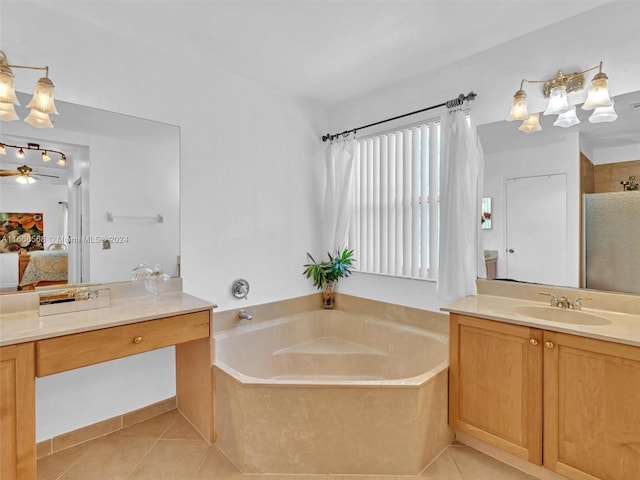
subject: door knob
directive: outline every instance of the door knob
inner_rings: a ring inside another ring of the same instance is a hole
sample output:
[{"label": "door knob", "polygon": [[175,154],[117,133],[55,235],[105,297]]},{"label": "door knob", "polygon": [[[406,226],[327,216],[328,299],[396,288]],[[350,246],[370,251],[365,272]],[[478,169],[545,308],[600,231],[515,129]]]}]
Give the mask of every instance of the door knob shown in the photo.
[{"label": "door knob", "polygon": [[532,338],[533,339],[530,339],[529,343],[534,346],[538,345],[538,341],[536,339]]},{"label": "door knob", "polygon": [[545,344],[546,348],[551,349],[555,348],[554,347],[554,346],[553,342],[549,341],[545,342]]},{"label": "door knob", "polygon": [[134,338],[133,342],[136,344],[140,344],[142,342],[143,338],[140,336],[138,336]]},{"label": "door knob", "polygon": [[512,248],[508,249],[508,253],[514,253],[514,249],[510,249]]}]

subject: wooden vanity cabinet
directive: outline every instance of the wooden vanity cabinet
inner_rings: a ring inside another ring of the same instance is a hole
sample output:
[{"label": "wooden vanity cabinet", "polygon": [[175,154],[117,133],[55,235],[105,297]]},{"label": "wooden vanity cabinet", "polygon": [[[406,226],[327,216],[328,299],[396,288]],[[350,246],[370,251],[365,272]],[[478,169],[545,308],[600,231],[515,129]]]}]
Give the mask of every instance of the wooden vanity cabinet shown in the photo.
[{"label": "wooden vanity cabinet", "polygon": [[640,473],[640,348],[621,344],[461,315],[451,313],[450,319],[450,424],[454,428],[520,457],[574,480],[638,480]]},{"label": "wooden vanity cabinet", "polygon": [[175,345],[177,406],[190,423],[212,444],[215,440],[213,409],[213,358],[211,337],[212,312],[209,308],[201,311],[180,314],[117,326],[0,347],[0,480],[36,480],[35,407],[35,378],[86,366],[168,346]]},{"label": "wooden vanity cabinet", "polygon": [[33,414],[35,410],[35,377],[34,342],[0,347],[0,480],[18,480],[35,478],[36,467],[35,452],[35,418]]},{"label": "wooden vanity cabinet", "polygon": [[452,427],[538,465],[542,464],[542,330],[460,315],[451,313],[450,320],[449,421]]},{"label": "wooden vanity cabinet", "polygon": [[544,331],[544,466],[571,479],[582,480],[638,480],[640,476],[640,348],[621,344],[554,332]]}]

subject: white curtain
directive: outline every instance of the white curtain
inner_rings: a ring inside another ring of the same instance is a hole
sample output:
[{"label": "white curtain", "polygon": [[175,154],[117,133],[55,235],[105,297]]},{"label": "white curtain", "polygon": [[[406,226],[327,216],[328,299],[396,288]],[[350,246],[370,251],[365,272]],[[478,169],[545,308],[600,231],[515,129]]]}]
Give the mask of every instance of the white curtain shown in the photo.
[{"label": "white curtain", "polygon": [[328,145],[326,151],[326,184],[324,202],[324,236],[323,243],[324,251],[333,253],[346,247],[346,242],[351,210],[353,184],[352,180],[356,149],[356,139],[352,136],[345,139],[341,137]]},{"label": "white curtain", "polygon": [[448,302],[470,295],[476,295],[476,279],[478,275],[478,235],[480,219],[479,190],[479,180],[482,176],[481,170],[482,154],[474,140],[464,114],[460,109],[443,115],[441,119],[440,202],[440,241],[438,295],[439,300]]}]

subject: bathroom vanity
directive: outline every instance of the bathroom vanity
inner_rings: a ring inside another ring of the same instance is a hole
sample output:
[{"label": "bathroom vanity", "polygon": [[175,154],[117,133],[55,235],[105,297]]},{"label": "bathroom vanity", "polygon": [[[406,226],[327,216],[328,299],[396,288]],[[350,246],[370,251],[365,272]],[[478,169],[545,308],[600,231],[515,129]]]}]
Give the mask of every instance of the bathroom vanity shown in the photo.
[{"label": "bathroom vanity", "polygon": [[[489,295],[479,295],[461,300],[445,307],[450,313],[450,379],[449,420],[453,428],[522,459],[575,480],[637,480],[640,465],[640,314],[590,309],[579,310],[563,309],[538,301]],[[623,297],[634,303],[633,297]]]},{"label": "bathroom vanity", "polygon": [[[0,479],[32,480],[36,478],[35,412],[35,377],[41,377],[164,347],[175,345],[176,377],[176,395],[178,408],[209,442],[214,441],[211,331],[214,305],[180,292],[166,293],[159,301],[153,301],[147,296],[115,300],[106,308],[39,317],[37,309],[1,314],[0,319],[0,436],[2,443],[0,458]],[[26,295],[38,294],[21,294],[21,302],[33,306]]]}]

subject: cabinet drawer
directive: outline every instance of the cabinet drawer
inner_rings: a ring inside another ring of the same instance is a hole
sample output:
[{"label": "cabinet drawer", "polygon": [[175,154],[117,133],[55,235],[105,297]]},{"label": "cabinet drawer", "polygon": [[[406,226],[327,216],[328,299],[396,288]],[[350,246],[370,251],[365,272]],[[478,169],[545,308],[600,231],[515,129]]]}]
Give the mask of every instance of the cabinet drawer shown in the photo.
[{"label": "cabinet drawer", "polygon": [[190,341],[209,337],[209,312],[205,311],[153,320],[43,340],[36,342],[36,375],[40,377],[98,363]]}]

